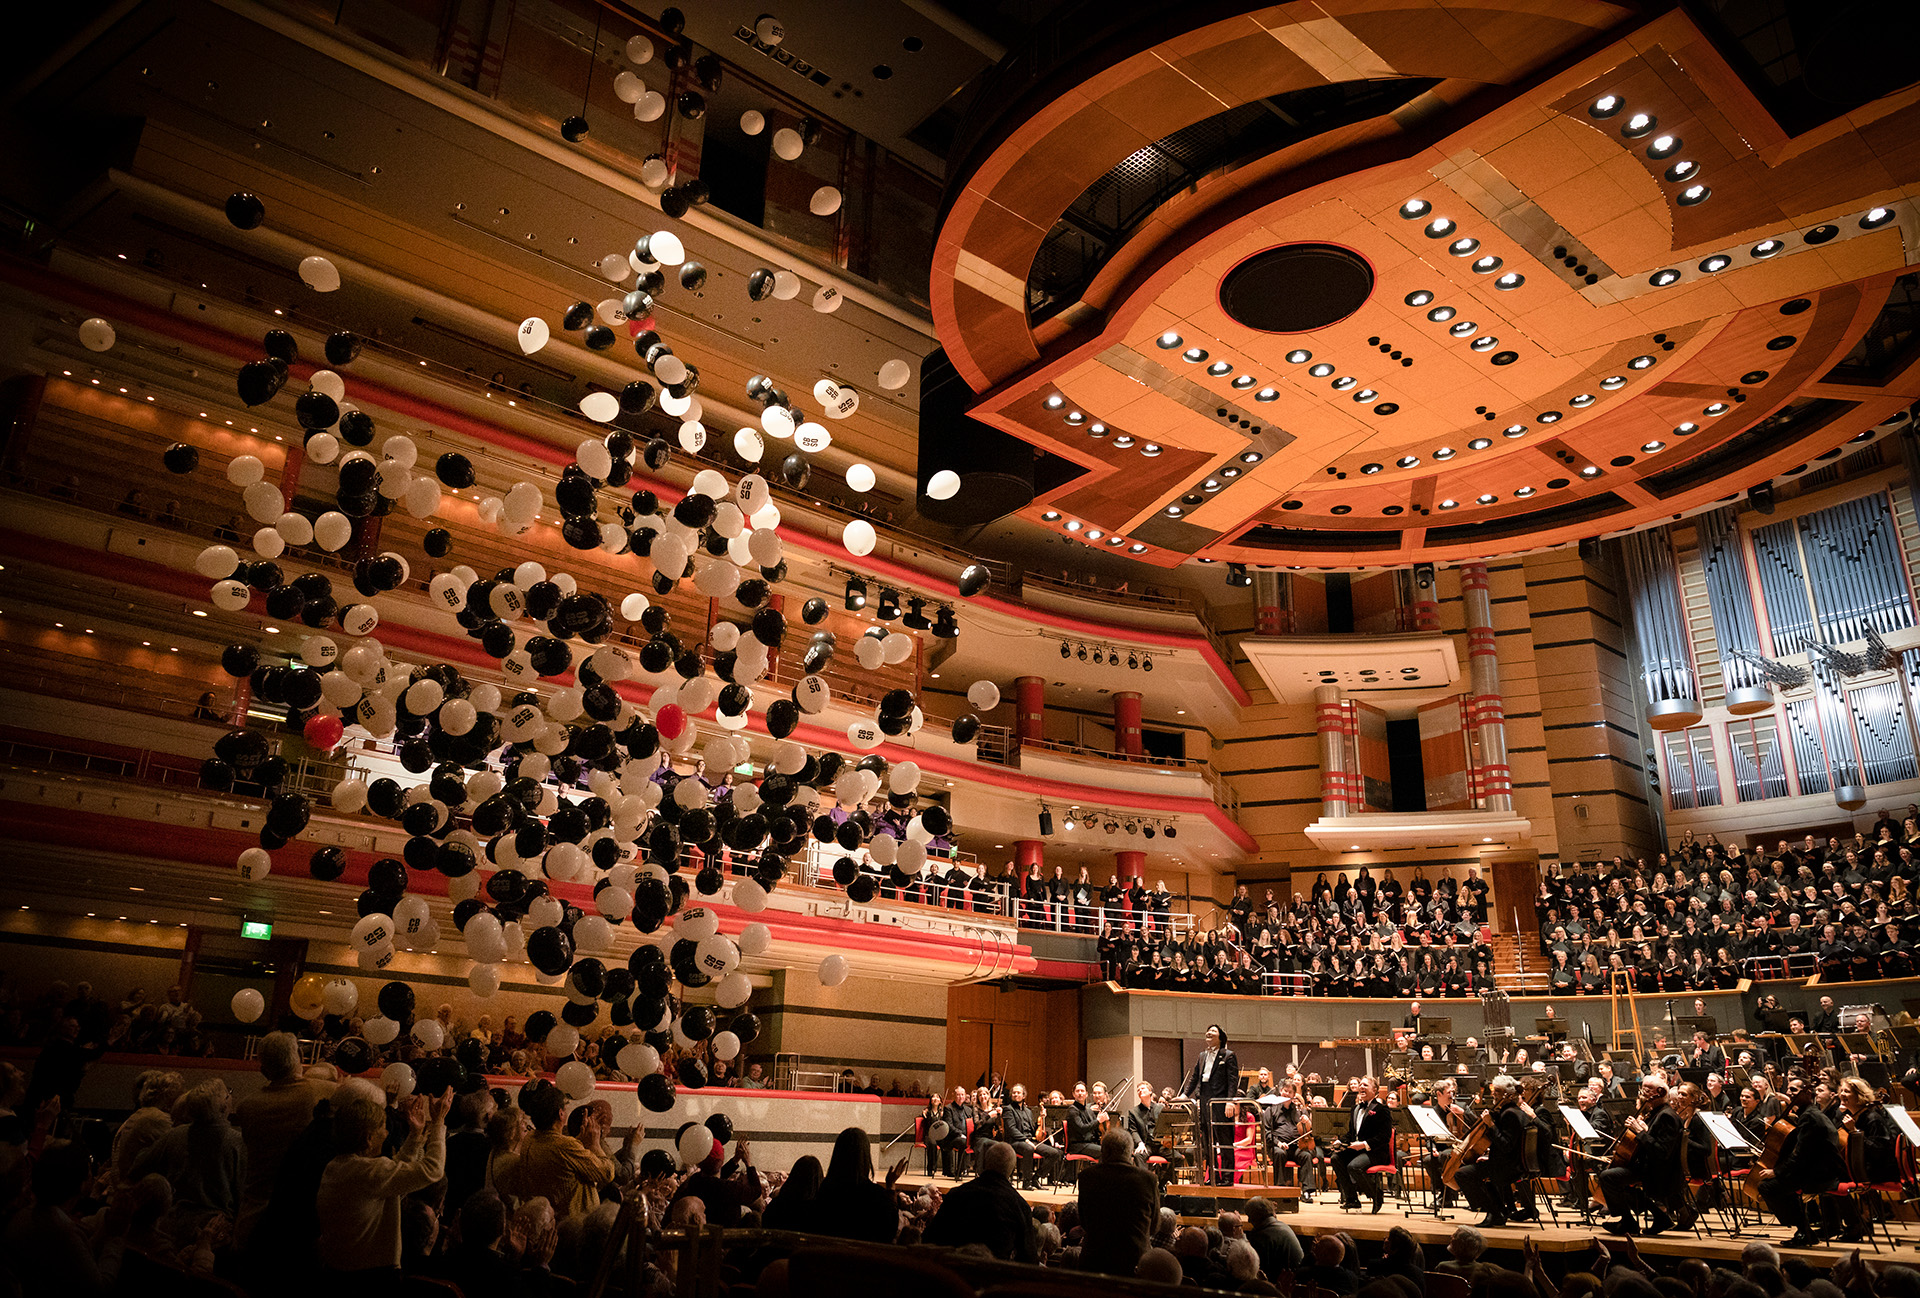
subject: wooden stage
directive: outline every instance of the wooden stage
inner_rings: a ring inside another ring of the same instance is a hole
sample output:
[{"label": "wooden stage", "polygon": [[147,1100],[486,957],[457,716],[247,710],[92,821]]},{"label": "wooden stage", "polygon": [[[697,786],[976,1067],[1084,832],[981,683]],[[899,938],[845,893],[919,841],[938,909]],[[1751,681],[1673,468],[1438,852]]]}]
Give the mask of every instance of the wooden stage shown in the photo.
[{"label": "wooden stage", "polygon": [[[1441,1259],[1454,1227],[1477,1224],[1482,1214],[1459,1206],[1438,1220],[1432,1213],[1411,1212],[1391,1195],[1378,1215],[1365,1208],[1352,1212],[1340,1210],[1336,1191],[1319,1192],[1293,1212],[1281,1197],[1291,1198],[1295,1191],[1254,1185],[1211,1187],[1176,1183],[1167,1187],[1168,1196],[1215,1199],[1222,1209],[1251,1197],[1267,1197],[1282,1209],[1280,1219],[1304,1239],[1328,1231],[1345,1232],[1360,1240],[1378,1244],[1393,1226],[1405,1226],[1426,1249],[1429,1266]],[[1763,1227],[1753,1225],[1750,1211],[1738,1237],[1726,1236],[1715,1213],[1702,1217],[1703,1236],[1677,1228],[1656,1237],[1642,1236],[1631,1242],[1648,1259],[1693,1257],[1738,1269],[1742,1247],[1757,1240],[1771,1243],[1785,1257],[1800,1258],[1818,1267],[1830,1267],[1857,1246],[1836,1244],[1812,1249],[1785,1249],[1783,1245],[1793,1232],[1769,1219]],[[1588,1225],[1563,1208],[1557,1227],[1541,1203],[1542,1220],[1485,1231],[1489,1253],[1511,1252],[1517,1260],[1523,1239],[1530,1237],[1544,1254],[1558,1254],[1565,1271],[1583,1270],[1592,1263],[1594,1239],[1617,1240]],[[1897,1248],[1889,1249],[1881,1236],[1880,1257],[1909,1263],[1920,1244],[1920,1228],[1911,1222],[1893,1222]],[[1029,1203],[1059,1206],[1077,1201],[1069,1187],[1020,1192]],[[953,1179],[904,1173],[899,1184],[910,1189],[926,1184],[944,1191],[959,1183]],[[1211,1216],[1182,1217],[1184,1223],[1209,1224]],[[1863,1258],[1876,1257],[1871,1244],[1858,1245]]]}]

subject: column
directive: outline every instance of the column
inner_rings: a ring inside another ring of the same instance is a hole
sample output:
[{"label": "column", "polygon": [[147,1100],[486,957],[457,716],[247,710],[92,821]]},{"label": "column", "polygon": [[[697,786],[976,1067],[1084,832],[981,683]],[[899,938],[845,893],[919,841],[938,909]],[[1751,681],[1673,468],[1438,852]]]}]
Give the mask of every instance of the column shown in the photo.
[{"label": "column", "polygon": [[[1044,875],[1044,840],[1022,840],[1015,841],[1013,870],[1015,891],[1024,889],[1026,877],[1034,866],[1040,866]],[[1022,900],[1014,903],[1018,926],[1031,926],[1043,921],[1046,902]]]},{"label": "column", "polygon": [[298,440],[289,445],[284,457],[279,483],[284,512],[292,512],[300,477],[304,464],[304,440]]},{"label": "column", "polygon": [[251,700],[251,677],[242,677],[235,680],[229,722],[230,728],[242,729],[247,726]]},{"label": "column", "polygon": [[1039,676],[1021,676],[1016,679],[1016,736],[1020,739],[1040,740],[1044,738],[1044,678]]},{"label": "column", "polygon": [[1320,746],[1322,777],[1323,818],[1345,818],[1349,813],[1349,774],[1346,769],[1348,736],[1352,728],[1348,711],[1339,686],[1324,685],[1315,688],[1314,698]]},{"label": "column", "polygon": [[1141,715],[1142,697],[1139,692],[1117,691],[1112,694],[1115,743],[1115,751],[1120,754],[1140,755],[1144,753]]},{"label": "column", "polygon": [[1413,597],[1411,604],[1411,621],[1413,631],[1439,631],[1440,625],[1436,587],[1436,574],[1433,564],[1419,564],[1414,566],[1412,573]]},{"label": "column", "polygon": [[1466,700],[1467,720],[1478,738],[1480,759],[1478,768],[1486,809],[1511,813],[1513,805],[1495,641],[1491,618],[1488,572],[1484,564],[1470,563],[1460,568],[1470,662],[1469,692]]},{"label": "column", "polygon": [[1262,636],[1287,634],[1293,630],[1292,597],[1292,573],[1256,570],[1251,574],[1255,611],[1255,633]]},{"label": "column", "polygon": [[1114,859],[1116,870],[1123,883],[1143,877],[1146,853],[1138,850],[1116,851]]}]

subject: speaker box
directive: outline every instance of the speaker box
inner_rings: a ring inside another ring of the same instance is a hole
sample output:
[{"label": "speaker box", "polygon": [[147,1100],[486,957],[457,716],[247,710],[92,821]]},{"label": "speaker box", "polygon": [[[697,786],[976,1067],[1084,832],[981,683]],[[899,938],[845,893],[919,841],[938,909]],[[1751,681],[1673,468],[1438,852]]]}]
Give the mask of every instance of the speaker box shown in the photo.
[{"label": "speaker box", "polygon": [[1169,1194],[1162,1197],[1162,1206],[1170,1208],[1180,1217],[1208,1217],[1218,1215],[1218,1202],[1217,1198],[1188,1195],[1173,1195]]}]

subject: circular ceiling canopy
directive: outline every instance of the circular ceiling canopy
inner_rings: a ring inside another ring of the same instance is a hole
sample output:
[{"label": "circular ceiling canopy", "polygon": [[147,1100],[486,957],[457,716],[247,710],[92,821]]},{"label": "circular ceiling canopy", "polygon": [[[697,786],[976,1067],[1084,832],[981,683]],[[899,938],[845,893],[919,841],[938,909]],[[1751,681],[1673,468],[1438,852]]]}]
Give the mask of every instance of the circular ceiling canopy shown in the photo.
[{"label": "circular ceiling canopy", "polygon": [[1267,333],[1297,333],[1322,328],[1351,316],[1367,301],[1375,282],[1372,268],[1362,256],[1348,249],[1328,243],[1291,243],[1260,252],[1239,263],[1223,279],[1219,293],[1222,310],[1236,322]]}]

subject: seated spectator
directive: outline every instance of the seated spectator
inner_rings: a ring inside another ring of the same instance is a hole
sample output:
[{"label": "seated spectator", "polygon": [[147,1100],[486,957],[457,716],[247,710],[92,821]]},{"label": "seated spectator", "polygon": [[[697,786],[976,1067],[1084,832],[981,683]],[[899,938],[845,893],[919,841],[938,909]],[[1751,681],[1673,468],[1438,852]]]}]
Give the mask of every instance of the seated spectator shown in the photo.
[{"label": "seated spectator", "polygon": [[47,1144],[31,1167],[32,1203],[16,1212],[0,1239],[0,1255],[22,1294],[104,1295],[114,1290],[125,1245],[118,1230],[108,1229],[92,1238],[75,1216],[92,1172],[91,1161],[84,1147],[76,1142],[58,1141]]},{"label": "seated spectator", "polygon": [[1164,1248],[1154,1247],[1143,1254],[1133,1273],[1136,1278],[1165,1285],[1182,1285],[1184,1277],[1180,1261],[1173,1253]]},{"label": "seated spectator", "polygon": [[1151,1235],[1160,1216],[1158,1180],[1152,1173],[1135,1165],[1130,1134],[1116,1126],[1102,1137],[1100,1162],[1085,1168],[1078,1181],[1078,1217],[1086,1223],[1080,1259],[1082,1269],[1113,1275],[1133,1275],[1141,1257],[1155,1241]]},{"label": "seated spectator", "polygon": [[815,1201],[809,1228],[811,1233],[878,1243],[892,1243],[901,1228],[893,1188],[907,1164],[904,1157],[889,1169],[884,1185],[874,1183],[870,1137],[862,1127],[846,1127],[835,1140],[828,1167]]},{"label": "seated spectator", "polygon": [[730,1227],[739,1225],[743,1208],[758,1201],[763,1191],[760,1175],[753,1166],[747,1144],[743,1140],[736,1143],[735,1158],[722,1167],[724,1149],[720,1141],[715,1139],[708,1154],[680,1186],[676,1198],[696,1198],[702,1201],[707,1222],[712,1225]]},{"label": "seated spectator", "polygon": [[1228,1287],[1226,1277],[1220,1274],[1211,1257],[1207,1232],[1196,1226],[1189,1226],[1181,1229],[1175,1237],[1173,1253],[1180,1267],[1184,1282],[1210,1289]]},{"label": "seated spectator", "polygon": [[1474,1284],[1483,1276],[1504,1269],[1479,1260],[1486,1249],[1486,1239],[1479,1230],[1470,1226],[1461,1226],[1454,1230],[1448,1244],[1448,1258],[1435,1265],[1434,1270],[1459,1276]]},{"label": "seated spectator", "polygon": [[796,1161],[777,1194],[772,1197],[763,1214],[762,1225],[768,1230],[803,1230],[809,1218],[814,1200],[823,1181],[823,1170],[818,1158],[807,1154]]},{"label": "seated spectator", "polygon": [[1298,1270],[1305,1262],[1304,1250],[1295,1232],[1285,1223],[1280,1221],[1273,1203],[1261,1196],[1246,1201],[1247,1224],[1246,1237],[1260,1259],[1260,1270],[1271,1279],[1281,1274]]},{"label": "seated spectator", "polygon": [[947,1192],[940,1208],[923,1235],[925,1243],[955,1247],[971,1244],[983,1245],[994,1257],[1007,1261],[1034,1262],[1036,1258],[1032,1216],[1025,1201],[1012,1186],[1011,1178],[1017,1161],[1012,1145],[990,1140],[981,1151],[981,1169],[975,1177]]},{"label": "seated spectator", "polygon": [[112,1168],[115,1184],[125,1186],[133,1181],[132,1169],[135,1162],[173,1126],[172,1111],[184,1088],[184,1079],[176,1072],[161,1070],[143,1070],[136,1079],[134,1091],[136,1108],[115,1133],[112,1150]]},{"label": "seated spectator", "polygon": [[1395,1277],[1409,1283],[1415,1295],[1424,1295],[1426,1291],[1424,1257],[1419,1243],[1404,1226],[1395,1226],[1389,1230],[1384,1242],[1382,1259],[1368,1269],[1373,1278]]},{"label": "seated spectator", "polygon": [[1314,1238],[1311,1255],[1312,1263],[1304,1277],[1313,1284],[1337,1294],[1349,1295],[1358,1293],[1361,1281],[1359,1272],[1349,1259],[1347,1247],[1339,1235],[1332,1233],[1323,1233]]}]

